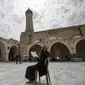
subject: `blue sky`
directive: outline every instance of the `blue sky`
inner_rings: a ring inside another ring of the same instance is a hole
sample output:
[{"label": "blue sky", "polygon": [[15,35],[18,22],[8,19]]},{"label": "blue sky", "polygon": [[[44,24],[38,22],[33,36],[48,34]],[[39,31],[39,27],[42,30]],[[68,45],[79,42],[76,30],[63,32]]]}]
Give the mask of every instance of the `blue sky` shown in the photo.
[{"label": "blue sky", "polygon": [[47,0],[0,0],[0,37],[11,38],[11,37],[18,40],[20,39],[20,35],[25,29],[25,12],[28,8],[28,7],[32,9],[33,10],[33,14],[34,30],[36,31],[40,31],[50,29],[57,29],[57,28],[70,26],[77,25],[85,24],[85,0],[49,0],[51,1]]}]

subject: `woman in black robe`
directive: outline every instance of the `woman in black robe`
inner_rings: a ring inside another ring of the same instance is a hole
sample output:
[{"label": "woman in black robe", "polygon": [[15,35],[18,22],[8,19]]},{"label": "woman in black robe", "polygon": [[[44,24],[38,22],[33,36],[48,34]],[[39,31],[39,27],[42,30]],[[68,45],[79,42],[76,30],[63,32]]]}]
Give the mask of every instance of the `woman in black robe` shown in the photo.
[{"label": "woman in black robe", "polygon": [[47,47],[45,46],[44,45],[41,51],[40,58],[40,59],[38,63],[36,65],[28,66],[26,70],[25,78],[29,80],[29,81],[26,82],[27,84],[32,83],[36,82],[35,81],[35,72],[36,70],[39,71],[41,77],[42,76],[45,74],[46,74],[46,68],[45,61],[49,56],[50,58],[50,54],[51,53],[47,52]]}]

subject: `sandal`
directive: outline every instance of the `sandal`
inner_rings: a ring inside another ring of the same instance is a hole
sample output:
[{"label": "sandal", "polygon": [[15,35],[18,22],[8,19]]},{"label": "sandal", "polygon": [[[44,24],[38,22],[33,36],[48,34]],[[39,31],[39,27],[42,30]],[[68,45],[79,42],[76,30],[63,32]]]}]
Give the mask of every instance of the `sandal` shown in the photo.
[{"label": "sandal", "polygon": [[35,82],[32,81],[27,81],[26,84],[31,84]]}]

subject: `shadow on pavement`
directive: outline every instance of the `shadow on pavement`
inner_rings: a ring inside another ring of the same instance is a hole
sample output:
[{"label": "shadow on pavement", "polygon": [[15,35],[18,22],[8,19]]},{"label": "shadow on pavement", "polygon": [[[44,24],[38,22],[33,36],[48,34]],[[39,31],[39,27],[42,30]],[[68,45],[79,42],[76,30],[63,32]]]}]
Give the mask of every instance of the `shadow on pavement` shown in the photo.
[{"label": "shadow on pavement", "polygon": [[[36,85],[47,85],[46,83],[40,83],[42,84],[37,83]],[[23,84],[26,85],[34,85],[36,84]]]}]

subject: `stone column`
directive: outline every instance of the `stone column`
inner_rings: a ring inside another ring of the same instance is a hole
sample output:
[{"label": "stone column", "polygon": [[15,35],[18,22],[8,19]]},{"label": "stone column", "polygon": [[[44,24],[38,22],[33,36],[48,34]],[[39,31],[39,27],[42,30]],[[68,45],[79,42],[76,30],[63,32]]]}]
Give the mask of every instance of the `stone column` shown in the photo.
[{"label": "stone column", "polygon": [[76,54],[76,50],[73,45],[74,44],[70,44],[70,53],[72,54]]},{"label": "stone column", "polygon": [[9,60],[9,53],[7,53],[3,56],[5,56],[5,61],[8,62]]}]

